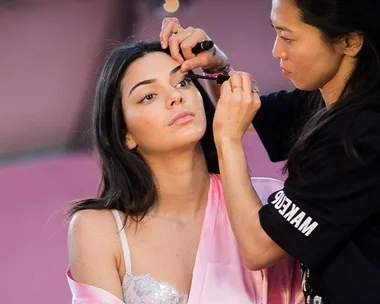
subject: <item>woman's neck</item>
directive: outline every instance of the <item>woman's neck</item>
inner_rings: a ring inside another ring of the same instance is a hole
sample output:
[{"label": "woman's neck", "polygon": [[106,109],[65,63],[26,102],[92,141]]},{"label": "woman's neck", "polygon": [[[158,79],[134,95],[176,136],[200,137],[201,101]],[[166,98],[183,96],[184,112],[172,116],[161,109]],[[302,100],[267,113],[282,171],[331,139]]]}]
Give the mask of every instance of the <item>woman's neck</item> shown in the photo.
[{"label": "woman's neck", "polygon": [[209,185],[209,174],[204,154],[199,144],[194,150],[177,152],[171,154],[167,153],[164,157],[160,158],[148,157],[148,162],[152,169],[156,181],[158,192],[158,200],[155,205],[149,213],[153,215],[166,216],[170,217],[173,216],[179,219],[183,216],[185,218],[195,216],[204,210],[207,202]]}]

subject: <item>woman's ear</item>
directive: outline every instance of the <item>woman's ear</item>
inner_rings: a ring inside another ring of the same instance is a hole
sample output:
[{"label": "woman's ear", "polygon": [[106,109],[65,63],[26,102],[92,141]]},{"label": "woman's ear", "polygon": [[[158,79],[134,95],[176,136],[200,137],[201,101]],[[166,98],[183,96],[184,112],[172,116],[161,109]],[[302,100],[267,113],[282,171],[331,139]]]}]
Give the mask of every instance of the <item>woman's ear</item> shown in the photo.
[{"label": "woman's ear", "polygon": [[344,39],[344,54],[350,57],[354,57],[358,54],[362,47],[363,46],[364,38],[362,34],[358,32],[350,32]]},{"label": "woman's ear", "polygon": [[128,149],[132,150],[136,148],[137,146],[137,144],[133,138],[131,134],[130,136],[129,132],[126,136],[126,141],[125,143]]}]

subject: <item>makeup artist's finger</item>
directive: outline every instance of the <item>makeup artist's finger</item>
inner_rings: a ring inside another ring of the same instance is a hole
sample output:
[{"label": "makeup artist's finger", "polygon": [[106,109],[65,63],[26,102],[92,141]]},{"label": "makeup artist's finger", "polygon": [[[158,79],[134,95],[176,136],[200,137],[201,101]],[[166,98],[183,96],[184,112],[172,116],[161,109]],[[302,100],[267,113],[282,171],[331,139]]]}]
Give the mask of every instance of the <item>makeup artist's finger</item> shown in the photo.
[{"label": "makeup artist's finger", "polygon": [[181,72],[186,72],[190,70],[192,70],[196,68],[205,66],[207,64],[207,60],[204,54],[199,54],[199,55],[191,59],[185,60],[181,65]]},{"label": "makeup artist's finger", "polygon": [[232,72],[228,81],[231,83],[231,90],[233,94],[234,98],[234,101],[239,101],[239,100],[241,97],[244,90],[240,72]]},{"label": "makeup artist's finger", "polygon": [[244,88],[243,93],[243,101],[246,102],[251,102],[252,98],[252,85],[251,76],[250,74],[245,72],[241,72],[240,74],[243,88]]},{"label": "makeup artist's finger", "polygon": [[169,42],[169,47],[172,58],[181,64],[184,62],[184,59],[180,53],[180,44],[178,35],[171,35],[173,36],[169,37],[168,44]]},{"label": "makeup artist's finger", "polygon": [[260,94],[259,88],[256,80],[255,79],[251,79],[252,93],[254,93],[258,95],[259,94]]},{"label": "makeup artist's finger", "polygon": [[[252,86],[251,95],[253,99],[254,107],[256,113],[260,108],[261,106],[261,101],[259,93],[259,89],[256,80],[253,80],[252,78],[251,83]],[[256,90],[256,92],[252,92],[255,90]]]},{"label": "makeup artist's finger", "polygon": [[[186,40],[192,35],[192,28],[188,27],[186,30],[182,30],[175,35],[172,35],[169,39],[169,47],[171,54],[172,57],[177,61],[182,64],[185,59],[194,58],[196,54],[193,54],[191,49],[196,45],[196,42],[193,46],[191,42]],[[186,57],[183,52],[183,48],[190,48],[189,52],[191,53],[190,57]]]},{"label": "makeup artist's finger", "polygon": [[257,86],[256,80],[253,80],[250,74],[244,72],[240,72],[242,83],[244,89],[242,103],[243,101],[244,106],[248,107],[247,111],[252,113],[253,116],[261,106],[261,102],[260,98],[258,94],[253,92],[252,90],[254,89],[258,89]]},{"label": "makeup artist's finger", "polygon": [[221,103],[222,105],[226,100],[230,100],[232,93],[231,83],[229,81],[225,81],[221,86],[220,88],[220,92],[221,92],[219,100],[217,104]]},{"label": "makeup artist's finger", "polygon": [[187,60],[184,61],[181,65],[181,72],[183,72],[184,73],[194,69],[200,66],[199,63],[199,58],[195,57],[195,58]]},{"label": "makeup artist's finger", "polygon": [[198,41],[197,41],[192,38],[194,34],[194,28],[190,27],[184,30],[184,34],[185,32],[186,34],[184,38],[180,43],[180,48],[183,56],[185,60],[188,59],[194,58],[196,55],[192,52],[192,48],[196,45]]},{"label": "makeup artist's finger", "polygon": [[195,57],[196,55],[192,52],[192,48],[196,46],[197,43],[202,42],[209,39],[203,30],[202,30],[198,28],[189,27],[184,30],[185,32],[189,33],[183,41],[181,42],[180,47],[182,51],[182,53],[185,59],[190,59]]},{"label": "makeup artist's finger", "polygon": [[181,28],[180,24],[177,18],[173,17],[168,17],[163,19],[160,34],[161,47],[164,49],[168,47],[169,43],[169,38],[172,34],[176,34]]}]

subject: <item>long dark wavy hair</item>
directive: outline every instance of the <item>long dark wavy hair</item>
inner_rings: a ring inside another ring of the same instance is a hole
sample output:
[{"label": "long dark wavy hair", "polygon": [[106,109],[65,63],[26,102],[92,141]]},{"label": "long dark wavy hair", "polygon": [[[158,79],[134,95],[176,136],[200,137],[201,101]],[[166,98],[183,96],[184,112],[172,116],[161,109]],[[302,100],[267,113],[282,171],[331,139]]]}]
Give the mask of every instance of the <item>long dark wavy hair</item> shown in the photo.
[{"label": "long dark wavy hair", "polygon": [[[102,179],[97,198],[85,199],[74,203],[68,211],[71,216],[78,211],[86,209],[116,209],[125,213],[135,221],[140,221],[151,207],[157,198],[157,190],[155,180],[151,169],[142,156],[135,149],[131,150],[126,147],[125,140],[128,130],[128,123],[124,118],[121,101],[121,82],[128,67],[136,60],[152,52],[163,52],[170,55],[169,50],[163,50],[158,41],[139,41],[130,43],[124,43],[116,47],[107,58],[97,84],[94,107],[93,126],[95,148],[99,155],[102,169]],[[202,96],[206,115],[207,126],[205,133],[200,142],[205,157],[209,172],[214,173],[219,173],[216,149],[213,138],[212,125],[215,110],[214,106],[205,90],[198,81],[194,80],[194,84]]]},{"label": "long dark wavy hair", "polygon": [[[357,65],[350,76],[337,102],[329,109],[321,108],[315,112],[302,130],[288,156],[288,160],[284,168],[284,172],[288,171],[291,174],[298,174],[303,157],[314,134],[333,119],[349,110],[354,114],[347,117],[346,128],[342,135],[342,143],[348,156],[358,159],[359,157],[347,135],[347,130],[356,113],[365,108],[373,108],[380,109],[380,9],[379,0],[293,0],[301,15],[301,19],[306,23],[319,29],[325,42],[332,43],[351,33],[355,32],[363,34],[364,42],[360,51],[357,55]],[[314,94],[312,98],[319,104],[322,98],[321,94]]]}]

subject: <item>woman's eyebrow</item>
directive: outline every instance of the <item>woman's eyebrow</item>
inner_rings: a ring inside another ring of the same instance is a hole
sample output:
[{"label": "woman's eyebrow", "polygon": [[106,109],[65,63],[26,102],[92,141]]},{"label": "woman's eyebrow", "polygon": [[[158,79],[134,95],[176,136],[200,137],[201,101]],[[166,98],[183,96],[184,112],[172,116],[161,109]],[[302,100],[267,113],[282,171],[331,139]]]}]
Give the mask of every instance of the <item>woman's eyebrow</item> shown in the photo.
[{"label": "woman's eyebrow", "polygon": [[148,79],[146,80],[142,80],[144,81],[139,82],[134,86],[133,86],[128,95],[129,97],[133,91],[138,87],[142,85],[150,84],[156,82],[156,79]]},{"label": "woman's eyebrow", "polygon": [[[148,80],[144,80],[138,83],[134,86],[133,86],[128,95],[129,97],[133,91],[134,90],[138,87],[142,85],[150,84],[156,82],[156,79],[146,79]],[[181,66],[179,65],[170,71],[169,74],[172,75],[176,73],[180,70]]]},{"label": "woman's eyebrow", "polygon": [[176,67],[171,71],[170,70],[170,75],[174,74],[178,72],[180,70],[181,66],[180,65]]}]

